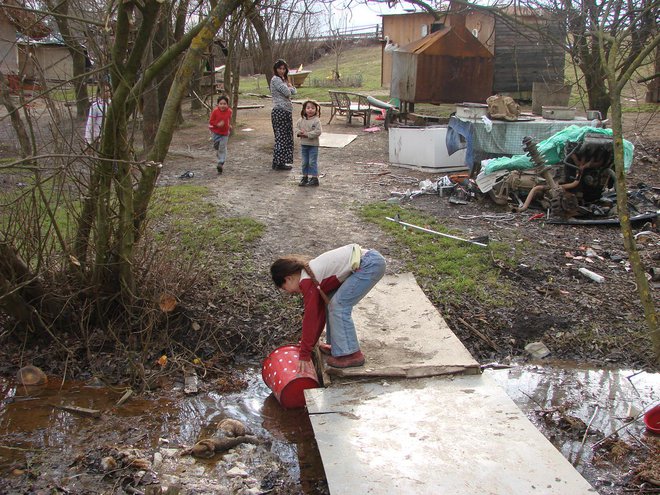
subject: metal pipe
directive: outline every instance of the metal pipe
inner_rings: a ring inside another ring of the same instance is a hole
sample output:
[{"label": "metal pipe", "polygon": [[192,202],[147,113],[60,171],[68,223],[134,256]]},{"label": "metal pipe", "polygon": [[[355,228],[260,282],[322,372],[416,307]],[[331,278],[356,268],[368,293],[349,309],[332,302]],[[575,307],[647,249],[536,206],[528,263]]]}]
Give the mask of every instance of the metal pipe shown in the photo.
[{"label": "metal pipe", "polygon": [[407,223],[391,217],[386,217],[387,220],[412,228],[425,232],[457,240],[470,243],[476,245],[483,247],[488,247],[487,244],[482,243],[470,240],[447,234],[442,233],[411,224]]},{"label": "metal pipe", "polygon": [[512,208],[513,211],[518,213],[524,211],[528,208],[532,201],[536,193],[541,190],[548,188],[546,185],[538,185],[533,187],[528,194],[526,199],[522,207],[518,208]]}]

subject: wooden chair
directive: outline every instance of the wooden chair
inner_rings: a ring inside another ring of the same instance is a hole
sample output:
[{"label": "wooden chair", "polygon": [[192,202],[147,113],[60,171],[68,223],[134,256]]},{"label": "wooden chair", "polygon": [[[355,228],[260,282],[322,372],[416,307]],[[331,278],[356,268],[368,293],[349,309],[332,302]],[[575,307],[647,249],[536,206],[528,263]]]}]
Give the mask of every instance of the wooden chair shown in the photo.
[{"label": "wooden chair", "polygon": [[356,93],[352,93],[340,91],[329,91],[332,105],[330,119],[327,124],[331,122],[335,114],[343,115],[347,117],[347,123],[351,125],[353,117],[362,118],[364,127],[370,125],[371,109],[371,105],[368,100],[367,96]]}]

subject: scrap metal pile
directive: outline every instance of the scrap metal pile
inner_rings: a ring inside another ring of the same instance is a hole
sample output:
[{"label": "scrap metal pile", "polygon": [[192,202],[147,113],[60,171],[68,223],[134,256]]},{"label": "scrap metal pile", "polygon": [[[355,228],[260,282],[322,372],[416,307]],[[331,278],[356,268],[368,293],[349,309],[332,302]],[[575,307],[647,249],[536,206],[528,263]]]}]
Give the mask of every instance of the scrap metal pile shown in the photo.
[{"label": "scrap metal pile", "polygon": [[[522,141],[526,155],[484,161],[485,165],[476,182],[482,192],[488,194],[495,203],[504,205],[512,201],[516,203],[512,210],[519,212],[534,207],[547,211],[549,220],[558,223],[611,223],[618,222],[615,183],[613,138],[610,130],[598,128],[577,128],[572,126],[537,144],[532,138],[527,137]],[[632,220],[651,219],[657,217],[660,200],[660,191],[656,188],[641,184],[637,189],[628,193],[628,203]],[[624,154],[625,170],[628,171],[632,163],[633,145],[624,139]]]}]

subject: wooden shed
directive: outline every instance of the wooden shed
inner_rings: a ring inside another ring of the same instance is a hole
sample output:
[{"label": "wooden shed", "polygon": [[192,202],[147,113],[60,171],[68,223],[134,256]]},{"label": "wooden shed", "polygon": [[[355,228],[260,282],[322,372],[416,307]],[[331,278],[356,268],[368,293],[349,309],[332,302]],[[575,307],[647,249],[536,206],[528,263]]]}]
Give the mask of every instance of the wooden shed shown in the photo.
[{"label": "wooden shed", "polygon": [[391,96],[404,102],[419,103],[453,103],[466,101],[479,102],[483,101],[492,94],[493,76],[493,55],[483,44],[466,29],[464,19],[461,24],[461,16],[453,16],[452,26],[436,25],[436,31],[422,38],[392,52],[392,75],[390,91]]},{"label": "wooden shed", "polygon": [[73,76],[73,59],[68,49],[62,40],[57,36],[52,35],[40,40],[35,40],[24,38],[20,39],[17,43],[19,64],[23,69],[24,77],[27,79],[40,80],[42,76],[47,81],[59,82],[70,80]]},{"label": "wooden shed", "polygon": [[[531,98],[533,82],[563,82],[564,78],[565,55],[560,46],[554,46],[542,40],[535,29],[541,27],[541,31],[552,34],[557,39],[563,39],[565,31],[558,20],[520,6],[507,8],[504,12],[509,19],[514,18],[523,24],[515,24],[495,15],[493,10],[482,8],[475,10],[465,8],[461,10],[467,30],[485,46],[495,56],[492,93],[505,93],[518,98]],[[385,87],[391,87],[393,60],[396,49],[404,47],[429,35],[434,27],[434,16],[426,12],[382,15],[384,41],[383,42],[381,83]],[[441,23],[451,27],[453,15],[447,14],[442,16]]]}]

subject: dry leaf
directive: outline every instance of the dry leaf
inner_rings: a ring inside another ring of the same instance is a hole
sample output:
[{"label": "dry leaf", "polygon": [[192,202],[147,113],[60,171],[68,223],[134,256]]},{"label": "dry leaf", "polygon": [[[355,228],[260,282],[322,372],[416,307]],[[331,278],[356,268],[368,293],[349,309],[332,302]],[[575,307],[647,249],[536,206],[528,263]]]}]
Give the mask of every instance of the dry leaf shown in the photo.
[{"label": "dry leaf", "polygon": [[157,361],[158,364],[162,367],[164,367],[167,363],[168,359],[166,355],[162,355]]},{"label": "dry leaf", "polygon": [[173,295],[167,294],[161,294],[159,304],[161,310],[166,313],[173,311],[176,306],[176,300]]}]

